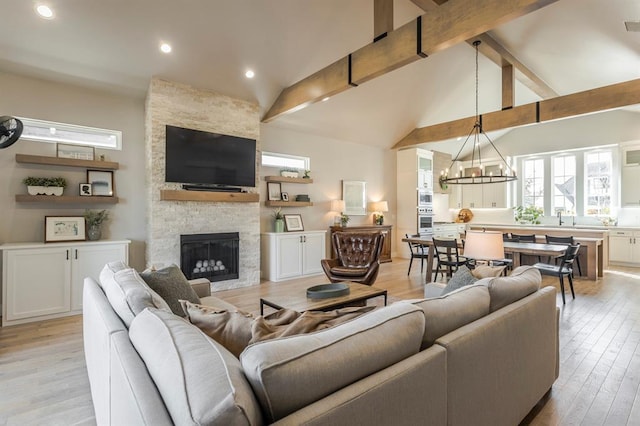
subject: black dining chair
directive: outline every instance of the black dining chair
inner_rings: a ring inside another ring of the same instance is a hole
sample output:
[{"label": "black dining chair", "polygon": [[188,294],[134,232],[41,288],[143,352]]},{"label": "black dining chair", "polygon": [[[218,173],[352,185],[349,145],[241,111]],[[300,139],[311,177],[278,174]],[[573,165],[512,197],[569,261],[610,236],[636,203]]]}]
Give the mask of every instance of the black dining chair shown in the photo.
[{"label": "black dining chair", "polygon": [[[512,232],[511,237],[511,238],[516,240],[516,242],[536,243],[536,236],[535,234],[525,235],[513,234]],[[541,256],[537,256],[537,258],[538,262],[542,262]]]},{"label": "black dining chair", "polygon": [[446,271],[448,278],[452,276],[453,272],[457,271],[458,267],[466,264],[468,260],[466,257],[459,255],[458,243],[456,239],[438,239],[434,238],[432,239],[435,252],[436,261],[437,261],[434,280],[437,279],[438,273],[444,274]]},{"label": "black dining chair", "polygon": [[578,243],[575,245],[569,245],[563,256],[559,265],[542,263],[537,263],[533,265],[542,275],[555,276],[559,277],[561,294],[562,296],[563,304],[565,304],[564,275],[568,277],[571,293],[574,300],[575,296],[572,274],[573,275],[572,267],[581,245]]},{"label": "black dining chair", "polygon": [[[428,251],[425,251],[426,246],[422,244],[416,243],[407,242],[411,253],[411,257],[407,275],[409,275],[411,270],[413,259],[420,259],[421,265],[421,273],[423,272],[424,262],[428,257]],[[418,234],[413,235],[405,234],[406,238],[418,238],[421,236]]]},{"label": "black dining chair", "polygon": [[[545,235],[547,244],[573,245],[575,245],[574,238],[573,236],[555,236]],[[575,262],[580,276],[582,275],[580,261],[578,254]],[[562,256],[559,256],[555,258],[556,265],[562,258]]]}]

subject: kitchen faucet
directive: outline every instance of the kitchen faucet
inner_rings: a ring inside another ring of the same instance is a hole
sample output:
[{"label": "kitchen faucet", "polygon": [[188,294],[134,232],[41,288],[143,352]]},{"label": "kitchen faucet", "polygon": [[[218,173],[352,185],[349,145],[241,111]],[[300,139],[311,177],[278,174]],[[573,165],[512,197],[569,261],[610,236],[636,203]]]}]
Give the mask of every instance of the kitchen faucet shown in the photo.
[{"label": "kitchen faucet", "polygon": [[558,211],[558,214],[559,226],[563,226],[561,225],[565,222],[562,221],[562,212],[560,211]]}]

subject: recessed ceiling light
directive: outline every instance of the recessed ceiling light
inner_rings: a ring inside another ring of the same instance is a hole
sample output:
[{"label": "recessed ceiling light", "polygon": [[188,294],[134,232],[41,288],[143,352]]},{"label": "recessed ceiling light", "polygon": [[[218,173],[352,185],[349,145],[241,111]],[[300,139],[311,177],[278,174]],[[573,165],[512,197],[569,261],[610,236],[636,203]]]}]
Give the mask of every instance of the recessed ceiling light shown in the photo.
[{"label": "recessed ceiling light", "polygon": [[172,46],[167,43],[162,43],[160,46],[160,50],[164,53],[170,53],[172,50]]},{"label": "recessed ceiling light", "polygon": [[326,97],[322,99],[322,102],[325,102],[329,100],[330,98],[331,97]]},{"label": "recessed ceiling light", "polygon": [[252,79],[255,75],[254,71],[250,70],[247,70],[245,73],[246,78]]},{"label": "recessed ceiling light", "polygon": [[46,19],[52,19],[54,15],[53,11],[49,6],[42,4],[40,4],[36,6],[36,12],[42,17]]}]

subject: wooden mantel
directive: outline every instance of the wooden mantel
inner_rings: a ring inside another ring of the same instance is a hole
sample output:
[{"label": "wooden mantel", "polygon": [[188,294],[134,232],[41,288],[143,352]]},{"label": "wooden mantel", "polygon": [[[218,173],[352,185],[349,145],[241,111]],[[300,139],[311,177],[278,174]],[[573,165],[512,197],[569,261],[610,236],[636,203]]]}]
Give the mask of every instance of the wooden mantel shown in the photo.
[{"label": "wooden mantel", "polygon": [[161,190],[160,197],[161,201],[186,201],[209,202],[259,202],[259,193],[223,192],[194,191],[182,190]]}]

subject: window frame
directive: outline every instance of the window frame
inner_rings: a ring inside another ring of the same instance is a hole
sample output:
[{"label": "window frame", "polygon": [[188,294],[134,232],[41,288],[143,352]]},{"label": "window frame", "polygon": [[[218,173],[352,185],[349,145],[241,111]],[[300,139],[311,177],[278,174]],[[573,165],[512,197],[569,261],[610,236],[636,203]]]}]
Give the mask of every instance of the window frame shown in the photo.
[{"label": "window frame", "polygon": [[[122,131],[70,124],[22,117],[18,117],[23,123],[23,131],[21,138],[32,141],[50,143],[60,143],[83,146],[90,146],[101,149],[122,150]],[[102,143],[89,140],[75,139],[71,139],[60,136],[58,136],[53,132],[45,136],[40,134],[34,134],[29,132],[31,128],[44,129],[42,128],[55,129],[56,133],[60,131],[68,133],[76,134],[93,135],[99,137],[105,137],[110,143]]]},{"label": "window frame", "polygon": [[[289,154],[271,152],[263,151],[261,154],[261,166],[265,167],[282,168],[293,168],[299,170],[310,170],[310,158],[305,156],[301,156]],[[285,164],[281,165],[275,164],[264,164],[264,156],[269,156],[286,160],[301,160],[304,164],[304,168],[295,167],[294,165],[289,165]]]}]

